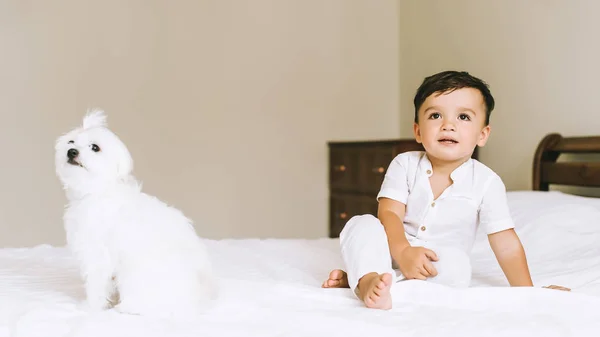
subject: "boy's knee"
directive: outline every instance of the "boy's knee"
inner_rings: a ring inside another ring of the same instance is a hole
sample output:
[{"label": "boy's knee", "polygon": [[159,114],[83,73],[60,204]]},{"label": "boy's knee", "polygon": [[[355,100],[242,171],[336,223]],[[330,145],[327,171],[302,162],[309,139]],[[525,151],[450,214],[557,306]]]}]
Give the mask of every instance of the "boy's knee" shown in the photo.
[{"label": "boy's knee", "polygon": [[340,240],[342,241],[350,235],[354,235],[363,233],[367,231],[379,230],[383,230],[383,234],[385,232],[381,223],[378,218],[370,214],[366,214],[362,215],[357,215],[352,217],[345,225],[340,234]]}]

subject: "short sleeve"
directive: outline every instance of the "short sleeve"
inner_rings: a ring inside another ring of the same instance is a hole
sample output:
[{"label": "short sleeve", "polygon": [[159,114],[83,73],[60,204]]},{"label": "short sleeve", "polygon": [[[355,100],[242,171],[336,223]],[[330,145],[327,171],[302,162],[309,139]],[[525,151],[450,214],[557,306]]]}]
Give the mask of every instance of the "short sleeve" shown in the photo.
[{"label": "short sleeve", "polygon": [[505,186],[500,177],[495,176],[491,178],[487,188],[484,193],[479,211],[479,226],[482,226],[486,234],[491,234],[505,230],[514,228],[514,223],[512,219],[508,205]]},{"label": "short sleeve", "polygon": [[381,198],[389,198],[400,202],[406,205],[409,192],[406,167],[408,163],[406,155],[400,154],[393,159],[387,170],[380,190],[377,196],[377,201]]}]

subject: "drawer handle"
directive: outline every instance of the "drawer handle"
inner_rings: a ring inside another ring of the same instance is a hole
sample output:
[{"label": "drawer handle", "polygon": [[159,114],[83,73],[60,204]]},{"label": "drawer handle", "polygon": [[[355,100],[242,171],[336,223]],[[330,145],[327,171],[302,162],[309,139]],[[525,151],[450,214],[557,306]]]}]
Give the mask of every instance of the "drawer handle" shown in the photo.
[{"label": "drawer handle", "polygon": [[334,170],[337,171],[342,172],[346,171],[346,166],[344,165],[336,165],[335,167],[334,165]]},{"label": "drawer handle", "polygon": [[372,171],[375,173],[384,173],[385,169],[384,167],[376,167],[378,168],[374,168]]},{"label": "drawer handle", "polygon": [[347,214],[346,212],[343,212],[339,214],[340,219],[344,220],[345,219],[346,219],[348,215]]}]

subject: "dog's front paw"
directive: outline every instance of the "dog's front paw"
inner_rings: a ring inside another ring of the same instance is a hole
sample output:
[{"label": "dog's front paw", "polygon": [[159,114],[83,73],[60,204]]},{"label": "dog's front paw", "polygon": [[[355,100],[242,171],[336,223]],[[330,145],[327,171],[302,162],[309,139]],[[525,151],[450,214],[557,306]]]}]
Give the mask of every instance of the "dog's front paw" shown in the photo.
[{"label": "dog's front paw", "polygon": [[92,275],[95,277],[88,276],[88,278],[86,281],[86,297],[88,306],[90,310],[95,311],[100,311],[105,310],[110,308],[114,305],[111,301],[113,297],[112,295],[116,293],[114,286],[112,282],[112,278],[101,277],[96,275]]},{"label": "dog's front paw", "polygon": [[87,308],[91,311],[101,311],[109,309],[112,305],[112,304],[106,297],[102,296],[91,296],[87,298],[86,304]]}]

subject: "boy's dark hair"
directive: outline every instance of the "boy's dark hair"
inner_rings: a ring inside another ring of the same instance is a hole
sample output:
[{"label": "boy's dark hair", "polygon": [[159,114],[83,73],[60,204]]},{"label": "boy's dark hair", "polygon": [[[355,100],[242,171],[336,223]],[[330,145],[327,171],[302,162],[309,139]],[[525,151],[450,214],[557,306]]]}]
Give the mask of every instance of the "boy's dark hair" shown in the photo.
[{"label": "boy's dark hair", "polygon": [[495,106],[495,102],[487,84],[482,80],[469,74],[468,72],[450,71],[444,71],[425,78],[416,93],[414,98],[415,116],[414,121],[418,124],[418,111],[426,99],[426,98],[435,93],[448,93],[461,88],[473,88],[479,90],[483,97],[486,107],[486,118],[485,125],[489,124],[491,113]]}]

